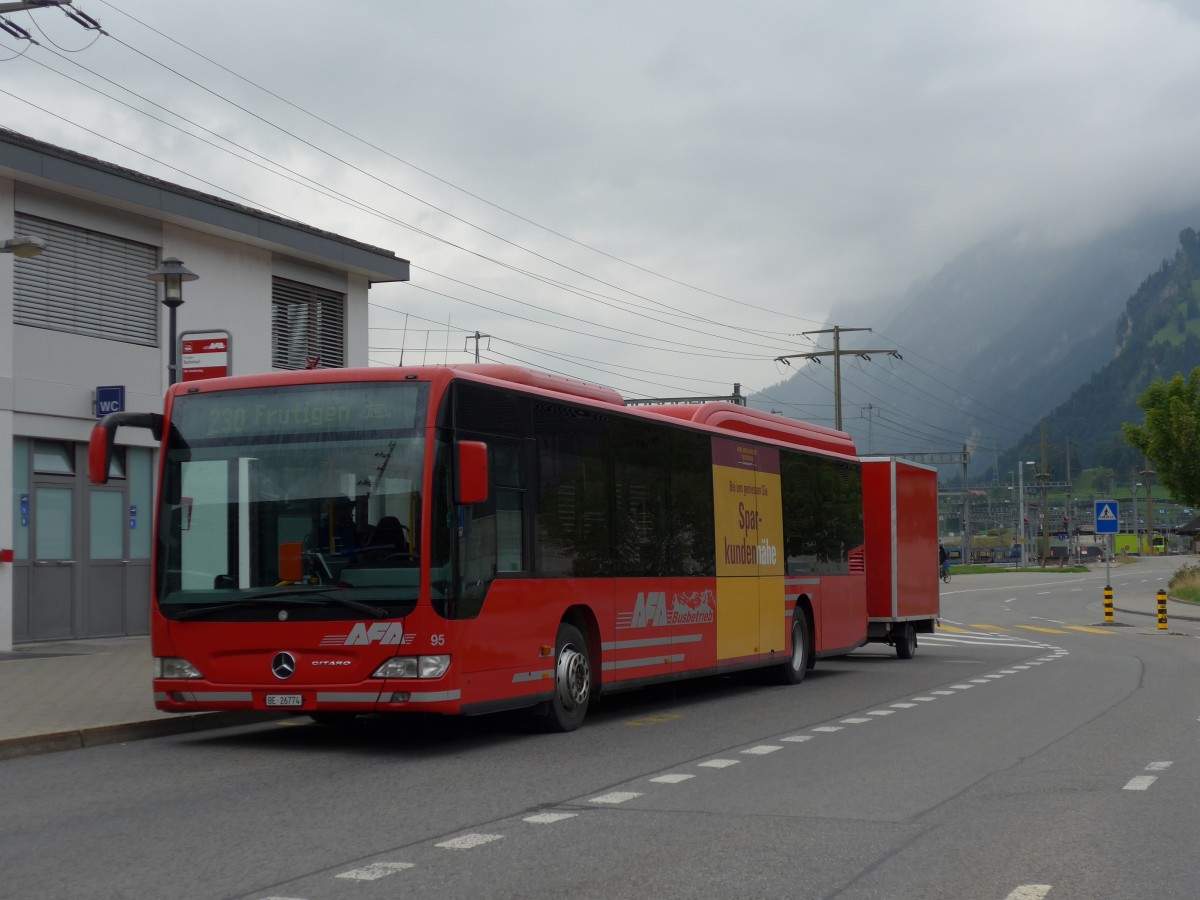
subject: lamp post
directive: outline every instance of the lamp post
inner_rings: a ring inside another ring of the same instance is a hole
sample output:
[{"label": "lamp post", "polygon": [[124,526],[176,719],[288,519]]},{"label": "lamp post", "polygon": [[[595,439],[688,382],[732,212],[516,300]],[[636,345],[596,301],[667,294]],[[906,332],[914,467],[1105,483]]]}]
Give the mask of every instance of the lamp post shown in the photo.
[{"label": "lamp post", "polygon": [[187,269],[179,259],[172,257],[164,258],[156,270],[146,275],[147,278],[163,286],[163,296],[162,303],[169,309],[169,385],[179,382],[177,355],[177,337],[176,310],[183,303],[182,294],[182,282],[197,280],[199,276]]},{"label": "lamp post", "polygon": [[1141,553],[1141,543],[1139,523],[1136,498],[1137,490],[1142,486],[1140,482],[1133,483],[1131,494],[1132,506],[1132,528],[1135,538],[1136,551],[1139,556]]}]

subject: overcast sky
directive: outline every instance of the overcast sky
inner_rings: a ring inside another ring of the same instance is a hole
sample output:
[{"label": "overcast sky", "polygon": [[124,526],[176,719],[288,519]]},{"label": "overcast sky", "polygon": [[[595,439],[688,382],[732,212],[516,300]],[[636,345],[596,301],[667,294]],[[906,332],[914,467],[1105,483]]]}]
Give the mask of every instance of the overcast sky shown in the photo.
[{"label": "overcast sky", "polygon": [[[371,290],[371,364],[463,362],[472,358],[476,330],[484,360],[525,364],[609,385],[630,397],[726,394],[735,381],[751,391],[777,382],[784,372],[774,357],[811,348],[797,333],[823,327],[832,311],[891,302],[966,248],[1017,228],[1038,240],[1075,241],[1147,213],[1191,206],[1200,198],[1200,4],[1122,0],[983,2],[543,2],[228,0],[79,0],[108,36],[86,31],[55,8],[10,15],[41,47],[0,35],[0,123],[35,137],[393,250],[413,263],[412,283]],[[871,326],[866,311],[836,325]]]}]

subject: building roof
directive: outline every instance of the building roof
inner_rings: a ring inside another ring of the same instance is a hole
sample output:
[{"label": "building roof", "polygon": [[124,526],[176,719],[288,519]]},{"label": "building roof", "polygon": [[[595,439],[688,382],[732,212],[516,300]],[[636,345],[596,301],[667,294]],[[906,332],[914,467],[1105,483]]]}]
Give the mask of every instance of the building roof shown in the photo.
[{"label": "building roof", "polygon": [[372,283],[409,280],[409,262],[387,250],[128,169],[0,127],[0,175],[62,193],[96,201],[205,232],[229,238],[367,277]]}]

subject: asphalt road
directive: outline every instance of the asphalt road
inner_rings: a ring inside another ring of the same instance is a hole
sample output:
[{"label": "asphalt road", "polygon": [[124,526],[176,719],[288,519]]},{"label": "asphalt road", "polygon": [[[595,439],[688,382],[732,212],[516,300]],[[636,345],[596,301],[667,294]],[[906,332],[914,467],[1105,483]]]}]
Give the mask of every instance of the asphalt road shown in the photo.
[{"label": "asphalt road", "polygon": [[[1157,632],[1153,617],[1118,617],[1133,627],[1101,628],[1104,569],[1092,574],[958,576],[943,588],[943,630],[921,642],[916,659],[904,662],[877,644],[819,666],[800,687],[771,686],[746,677],[714,679],[620,696],[598,706],[578,733],[546,736],[530,732],[519,719],[407,720],[337,730],[294,721],[9,760],[0,764],[0,897],[135,897],[206,898],[560,897],[1037,898],[1195,897],[1200,770],[1197,621]],[[1118,601],[1136,591],[1154,592],[1177,562],[1148,560],[1113,572]]]}]

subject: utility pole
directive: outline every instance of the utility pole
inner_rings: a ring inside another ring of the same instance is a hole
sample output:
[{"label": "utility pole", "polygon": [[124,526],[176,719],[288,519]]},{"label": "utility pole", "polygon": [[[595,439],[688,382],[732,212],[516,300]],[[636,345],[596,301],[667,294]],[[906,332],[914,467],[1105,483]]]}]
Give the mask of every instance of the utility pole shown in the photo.
[{"label": "utility pole", "polygon": [[798,358],[819,361],[821,357],[832,356],[834,361],[835,427],[837,431],[842,431],[841,372],[840,360],[843,355],[852,355],[869,361],[869,354],[876,353],[886,354],[901,360],[901,355],[893,349],[878,349],[840,350],[840,336],[842,332],[871,331],[871,328],[833,326],[833,328],[803,332],[804,336],[815,334],[833,334],[834,350],[778,356],[775,361],[789,364],[788,360]]},{"label": "utility pole", "polygon": [[[475,331],[474,335],[470,335],[466,337],[465,342],[475,341],[474,356],[474,361],[477,365],[480,361],[480,341],[483,339],[490,339],[491,336]],[[470,348],[464,347],[464,352]],[[490,342],[487,348],[490,349]]]},{"label": "utility pole", "polygon": [[[1150,554],[1154,555],[1154,535],[1153,516],[1154,512],[1152,494],[1152,479],[1155,473],[1150,467],[1149,460],[1144,458],[1145,468],[1136,473],[1144,479],[1146,490],[1146,528]],[[1139,533],[1138,540],[1139,552],[1141,552],[1141,538]]]},{"label": "utility pole", "polygon": [[873,416],[875,409],[872,404],[868,403],[866,407],[860,407],[860,414],[865,412],[868,423],[868,454],[873,454]]}]

